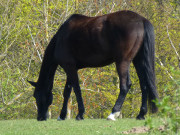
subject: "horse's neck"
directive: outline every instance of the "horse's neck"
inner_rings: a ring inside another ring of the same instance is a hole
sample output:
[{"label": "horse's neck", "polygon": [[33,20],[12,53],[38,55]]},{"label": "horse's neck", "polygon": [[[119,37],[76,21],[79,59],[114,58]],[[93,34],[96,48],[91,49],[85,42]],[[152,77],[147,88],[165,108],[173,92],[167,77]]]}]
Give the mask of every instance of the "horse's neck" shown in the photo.
[{"label": "horse's neck", "polygon": [[55,37],[55,35],[52,40],[50,42],[47,48],[46,49],[45,53],[41,67],[40,73],[39,76],[38,83],[40,86],[45,88],[49,86],[50,85],[52,85],[54,77],[55,72],[57,67],[57,63],[56,65],[53,59],[54,53],[55,40],[56,42]]},{"label": "horse's neck", "polygon": [[51,70],[51,64],[47,61],[44,59],[43,58],[43,63],[42,63],[40,72],[38,80],[38,84],[42,87],[47,87],[49,84],[51,76],[50,78],[50,76],[51,72],[50,74]]}]

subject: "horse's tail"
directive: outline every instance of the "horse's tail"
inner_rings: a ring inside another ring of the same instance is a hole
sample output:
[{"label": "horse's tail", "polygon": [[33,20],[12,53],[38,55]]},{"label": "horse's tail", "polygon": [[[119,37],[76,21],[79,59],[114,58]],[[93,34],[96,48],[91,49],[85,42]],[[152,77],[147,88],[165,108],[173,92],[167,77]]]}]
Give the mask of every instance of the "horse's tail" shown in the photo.
[{"label": "horse's tail", "polygon": [[152,112],[152,113],[156,113],[158,110],[157,106],[156,105],[153,100],[159,99],[156,87],[155,80],[155,66],[154,68],[155,60],[155,41],[154,30],[153,26],[148,20],[144,20],[144,32],[143,49],[143,54],[142,52],[144,58],[145,72],[145,79],[148,87],[147,88],[148,96],[148,100],[149,106]]},{"label": "horse's tail", "polygon": [[[148,20],[145,20],[143,21],[144,25],[144,37],[142,45],[139,51],[133,61],[135,67],[137,71],[138,76],[140,80],[140,82],[141,88],[144,94],[142,95],[143,97],[143,101],[141,102],[147,102],[147,100],[148,100],[148,105],[152,112],[153,113],[157,112],[158,110],[157,106],[156,105],[153,101],[159,98],[158,95],[156,88],[155,81],[155,69],[154,65],[155,59],[155,44],[154,29],[152,25]],[[149,98],[147,99],[145,98]]]}]

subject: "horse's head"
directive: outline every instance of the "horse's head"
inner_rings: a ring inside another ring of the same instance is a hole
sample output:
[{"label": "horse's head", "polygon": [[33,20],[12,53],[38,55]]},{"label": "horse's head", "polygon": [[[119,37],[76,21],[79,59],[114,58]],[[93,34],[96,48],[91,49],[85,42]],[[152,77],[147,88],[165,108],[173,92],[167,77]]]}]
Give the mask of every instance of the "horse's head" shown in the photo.
[{"label": "horse's head", "polygon": [[36,101],[38,112],[37,120],[40,121],[46,120],[47,119],[48,107],[52,104],[53,96],[51,91],[46,91],[47,88],[42,89],[38,84],[39,83],[28,81],[31,85],[35,87],[34,96],[34,97],[36,100]]}]

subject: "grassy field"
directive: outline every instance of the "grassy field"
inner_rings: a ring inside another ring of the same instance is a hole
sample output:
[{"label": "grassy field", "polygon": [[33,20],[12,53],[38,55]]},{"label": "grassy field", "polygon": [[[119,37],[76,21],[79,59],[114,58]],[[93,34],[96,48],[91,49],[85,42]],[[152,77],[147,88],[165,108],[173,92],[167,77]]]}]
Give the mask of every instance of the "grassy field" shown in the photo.
[{"label": "grassy field", "polygon": [[[116,121],[108,121],[104,119],[86,119],[83,121],[70,120],[62,121],[58,121],[54,119],[52,120],[48,120],[43,122],[39,122],[34,119],[29,119],[24,120],[8,120],[0,121],[0,135],[109,135],[124,134],[121,132],[126,131],[128,131],[135,127],[137,128],[142,127],[144,126],[145,122],[146,121],[141,121],[133,119],[120,119]],[[157,127],[160,125],[157,119],[156,121],[156,118],[154,122]],[[145,134],[149,134],[147,133],[142,133]]]}]

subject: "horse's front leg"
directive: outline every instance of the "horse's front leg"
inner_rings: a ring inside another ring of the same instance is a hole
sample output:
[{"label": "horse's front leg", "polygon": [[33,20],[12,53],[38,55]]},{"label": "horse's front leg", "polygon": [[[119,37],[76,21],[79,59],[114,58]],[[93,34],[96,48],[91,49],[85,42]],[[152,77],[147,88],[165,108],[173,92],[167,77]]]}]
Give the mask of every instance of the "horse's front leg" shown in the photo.
[{"label": "horse's front leg", "polygon": [[83,120],[84,118],[83,119],[83,115],[85,111],[85,110],[84,106],[81,92],[80,88],[79,83],[76,83],[74,86],[74,90],[78,104],[78,110],[79,112],[77,116],[76,115],[76,120]]},{"label": "horse's front leg", "polygon": [[78,74],[76,69],[71,66],[67,66],[69,67],[64,68],[65,72],[66,72],[67,78],[68,81],[67,81],[64,93],[64,100],[63,107],[61,112],[60,119],[65,119],[67,112],[67,105],[69,97],[70,97],[71,89],[73,87],[76,97],[78,104],[78,110],[79,112],[77,116],[76,115],[76,120],[83,120],[83,115],[85,111],[85,110],[82,97],[81,90],[79,84]]},{"label": "horse's front leg", "polygon": [[68,78],[67,79],[67,80],[64,91],[63,96],[64,96],[64,100],[63,105],[60,116],[59,115],[58,120],[65,120],[67,113],[67,107],[69,98],[72,90],[72,85],[71,87],[70,82]]},{"label": "horse's front leg", "polygon": [[76,120],[83,120],[84,118],[83,119],[83,115],[85,111],[85,110],[82,97],[81,91],[80,87],[79,82],[77,71],[72,71],[71,76],[71,80],[72,78],[71,82],[75,93],[78,104],[78,110],[79,112],[77,116],[76,115]]}]

